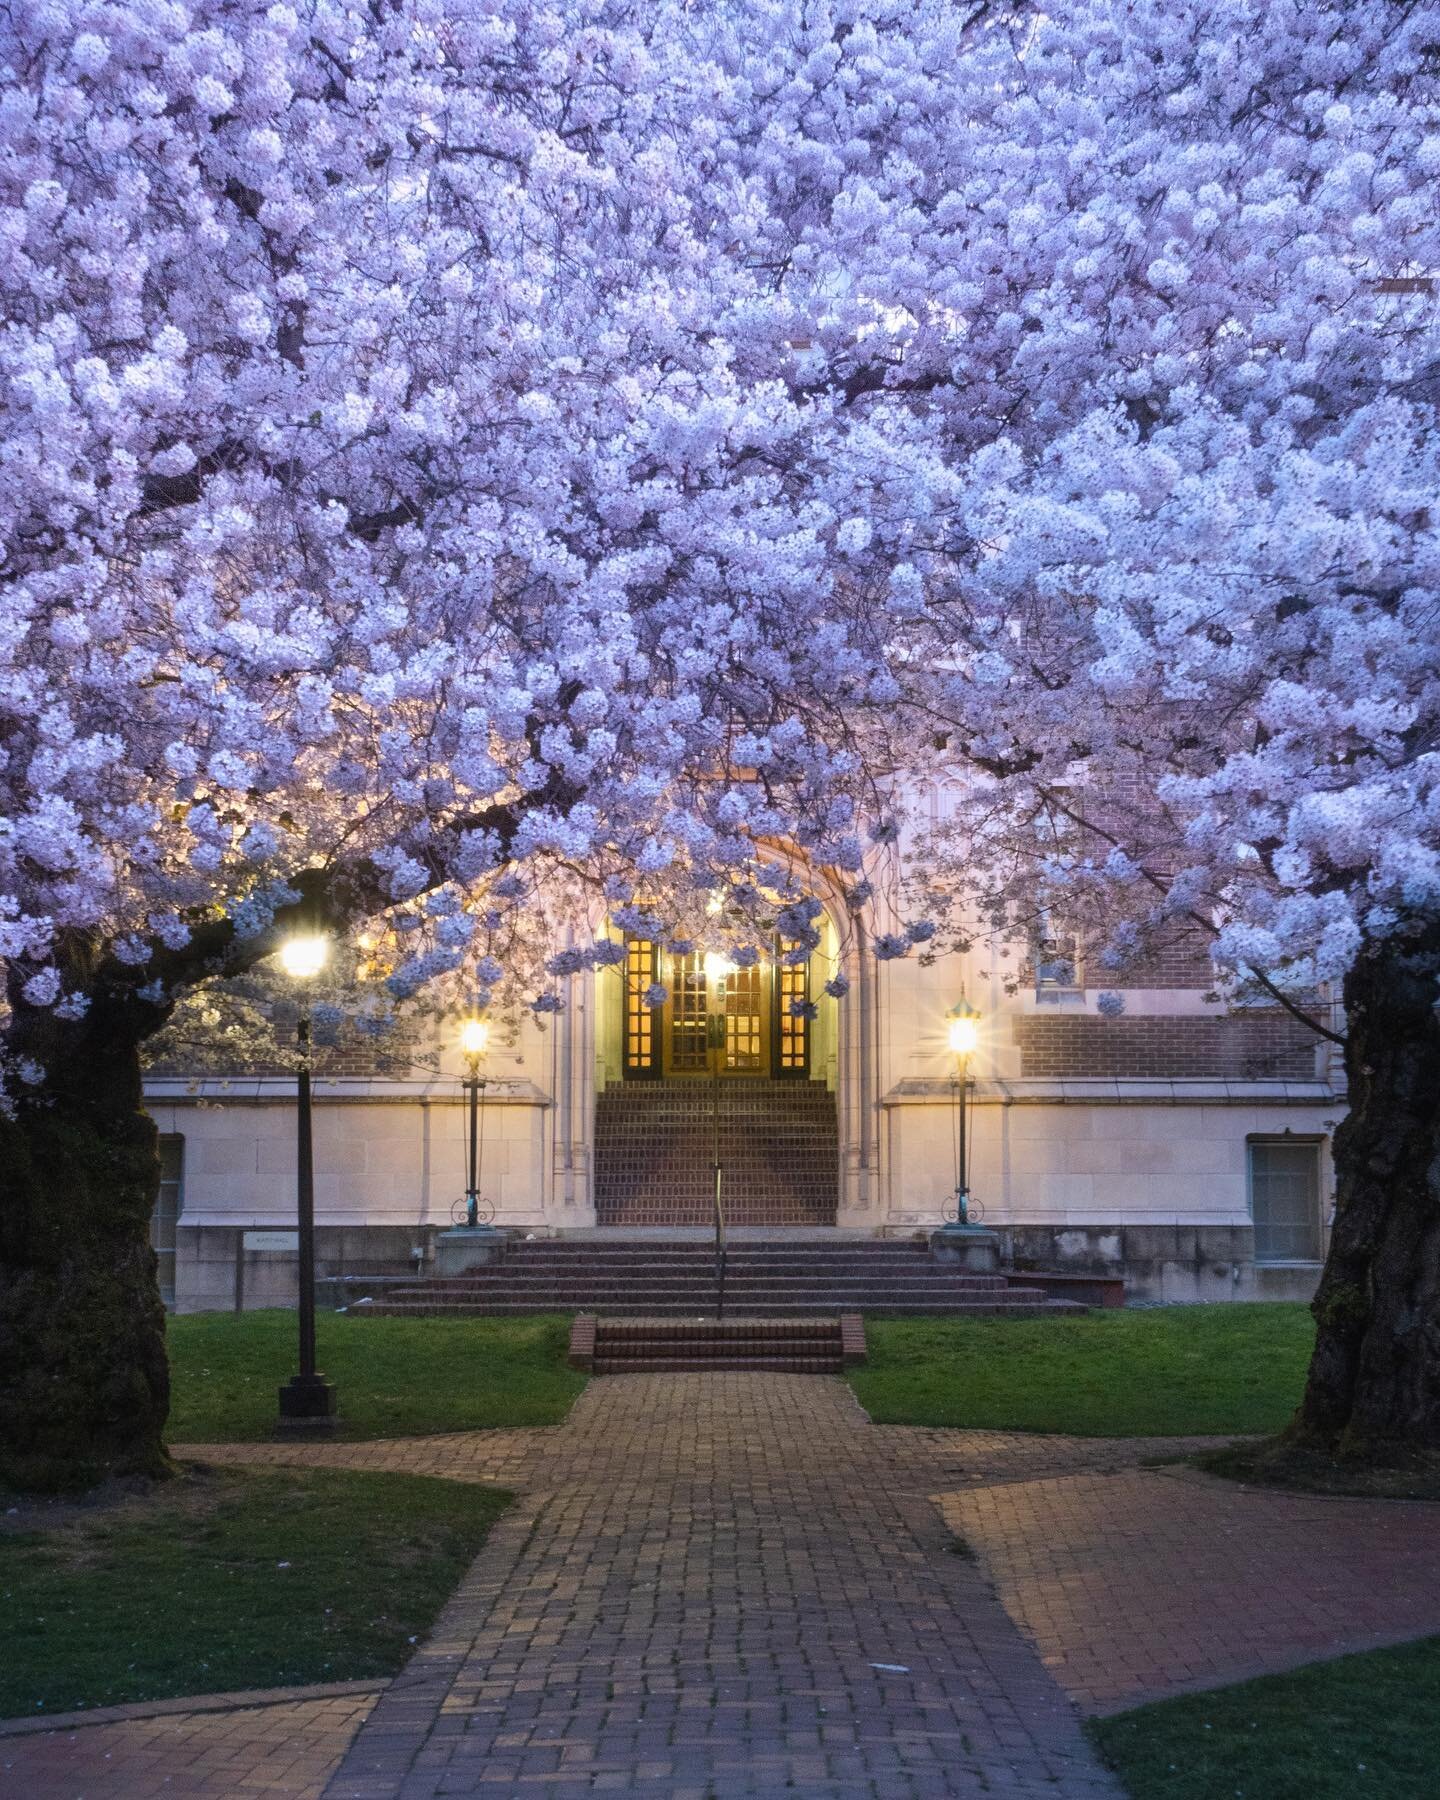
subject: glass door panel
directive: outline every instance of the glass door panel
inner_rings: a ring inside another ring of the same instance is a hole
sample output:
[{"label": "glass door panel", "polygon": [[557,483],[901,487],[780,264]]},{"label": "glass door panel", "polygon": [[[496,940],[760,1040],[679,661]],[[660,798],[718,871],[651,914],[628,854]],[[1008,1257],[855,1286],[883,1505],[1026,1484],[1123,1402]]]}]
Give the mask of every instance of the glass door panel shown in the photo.
[{"label": "glass door panel", "polygon": [[669,958],[669,996],[663,1019],[664,1072],[667,1076],[704,1075],[708,1072],[708,1014],[712,1006],[724,1021],[724,1073],[765,1076],[770,1073],[770,971],[762,965],[734,970],[719,979],[718,992],[712,996],[701,953]]}]

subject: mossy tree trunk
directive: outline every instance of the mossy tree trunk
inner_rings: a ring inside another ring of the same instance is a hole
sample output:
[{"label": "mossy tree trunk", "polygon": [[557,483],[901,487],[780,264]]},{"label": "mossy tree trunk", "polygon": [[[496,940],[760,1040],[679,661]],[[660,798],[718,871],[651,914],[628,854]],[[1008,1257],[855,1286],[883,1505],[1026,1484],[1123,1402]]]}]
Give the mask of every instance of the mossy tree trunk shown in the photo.
[{"label": "mossy tree trunk", "polygon": [[1319,1332],[1303,1402],[1288,1435],[1292,1442],[1345,1460],[1385,1464],[1440,1451],[1440,1012],[1440,919],[1406,936],[1366,944],[1345,983],[1350,1112],[1335,1134],[1336,1210],[1331,1247],[1313,1307]]},{"label": "mossy tree trunk", "polygon": [[159,1185],[157,1131],[142,1105],[140,1045],[162,1016],[133,996],[97,997],[85,1019],[67,1023],[26,1009],[14,993],[5,1047],[16,1058],[32,1058],[45,1077],[10,1118],[0,1117],[0,1485],[47,1491],[85,1488],[110,1475],[164,1475],[170,1468],[162,1437],[170,1397],[164,1322],[148,1228]]}]

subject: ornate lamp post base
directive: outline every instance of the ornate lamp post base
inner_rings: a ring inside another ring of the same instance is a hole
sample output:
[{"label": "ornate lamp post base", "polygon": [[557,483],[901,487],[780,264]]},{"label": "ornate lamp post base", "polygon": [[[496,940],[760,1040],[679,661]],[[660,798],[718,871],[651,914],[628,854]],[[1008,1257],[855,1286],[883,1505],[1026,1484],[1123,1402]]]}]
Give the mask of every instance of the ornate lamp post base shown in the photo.
[{"label": "ornate lamp post base", "polygon": [[938,1264],[963,1268],[972,1273],[997,1273],[1000,1265],[1000,1240],[997,1232],[978,1225],[962,1225],[951,1222],[932,1232],[929,1241],[932,1260]]},{"label": "ornate lamp post base", "polygon": [[461,1274],[469,1269],[489,1265],[499,1260],[508,1244],[508,1234],[492,1225],[483,1223],[472,1226],[454,1225],[436,1235],[434,1274],[445,1277]]},{"label": "ornate lamp post base", "polygon": [[279,1389],[279,1416],[275,1427],[277,1434],[287,1435],[292,1432],[328,1433],[336,1428],[336,1387],[319,1372],[311,1374],[297,1374]]}]

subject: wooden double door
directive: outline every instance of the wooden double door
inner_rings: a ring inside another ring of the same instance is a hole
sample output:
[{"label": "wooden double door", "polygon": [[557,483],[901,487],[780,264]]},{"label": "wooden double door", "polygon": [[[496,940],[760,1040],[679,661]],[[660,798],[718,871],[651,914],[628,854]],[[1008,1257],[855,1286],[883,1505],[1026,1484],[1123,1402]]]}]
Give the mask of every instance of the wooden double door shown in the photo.
[{"label": "wooden double door", "polygon": [[[692,1079],[712,1074],[711,1044],[723,1076],[808,1078],[809,1020],[792,1003],[808,1001],[808,966],[786,966],[779,950],[749,967],[709,972],[702,952],[674,954],[646,940],[629,939],[625,969],[625,1074],[627,1079]],[[660,1007],[646,1005],[646,997],[658,983],[669,995]]]}]

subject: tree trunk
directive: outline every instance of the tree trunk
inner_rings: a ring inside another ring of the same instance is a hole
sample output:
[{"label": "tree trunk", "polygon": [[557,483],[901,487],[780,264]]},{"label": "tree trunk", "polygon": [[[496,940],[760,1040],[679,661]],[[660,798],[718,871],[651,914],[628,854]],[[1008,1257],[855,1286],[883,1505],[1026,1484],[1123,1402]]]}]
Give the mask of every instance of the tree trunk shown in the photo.
[{"label": "tree trunk", "polygon": [[161,1437],[170,1399],[163,1316],[148,1228],[159,1184],[157,1131],[143,1109],[139,1044],[156,1025],[156,1011],[133,1000],[97,998],[85,1019],[69,1024],[14,1004],[6,1036],[11,1055],[35,1057],[45,1078],[11,1118],[0,1117],[0,1485],[47,1491],[85,1488],[110,1475],[164,1476],[171,1468]]},{"label": "tree trunk", "polygon": [[1288,1434],[1292,1442],[1344,1459],[1384,1465],[1440,1452],[1440,1012],[1440,921],[1430,920],[1410,937],[1366,943],[1345,983],[1350,1114],[1335,1132],[1336,1210],[1331,1248],[1312,1309],[1318,1322],[1317,1342],[1301,1407]]}]

